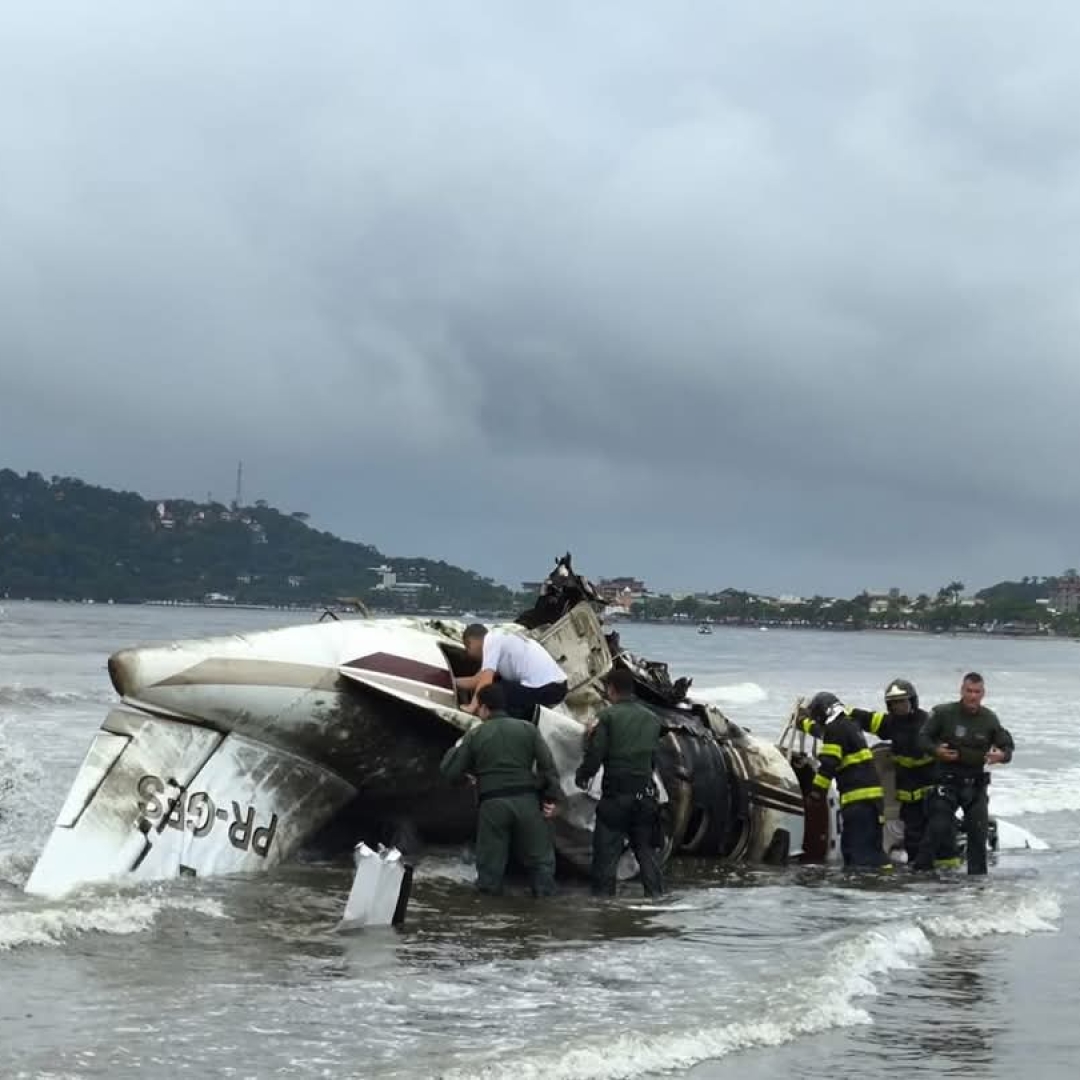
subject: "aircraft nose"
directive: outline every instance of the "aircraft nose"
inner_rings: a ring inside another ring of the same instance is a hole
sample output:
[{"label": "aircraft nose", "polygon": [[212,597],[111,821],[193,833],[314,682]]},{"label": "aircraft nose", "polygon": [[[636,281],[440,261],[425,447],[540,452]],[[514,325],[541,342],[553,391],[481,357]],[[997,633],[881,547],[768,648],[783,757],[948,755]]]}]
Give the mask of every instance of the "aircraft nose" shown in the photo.
[{"label": "aircraft nose", "polygon": [[110,680],[117,694],[123,697],[128,695],[135,689],[134,664],[133,650],[122,650],[110,656],[108,660],[107,667]]}]

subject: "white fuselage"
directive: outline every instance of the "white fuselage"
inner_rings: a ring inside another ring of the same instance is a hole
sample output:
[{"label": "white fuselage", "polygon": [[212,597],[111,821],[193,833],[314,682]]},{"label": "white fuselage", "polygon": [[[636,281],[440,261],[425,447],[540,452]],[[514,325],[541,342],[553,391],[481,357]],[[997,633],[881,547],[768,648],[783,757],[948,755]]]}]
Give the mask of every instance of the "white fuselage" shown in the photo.
[{"label": "white fuselage", "polygon": [[[475,720],[459,709],[453,671],[463,660],[460,623],[350,618],[256,633],[208,638],[117,652],[108,664],[120,701],[107,717],[90,748],[26,887],[29,892],[56,895],[86,882],[226,874],[266,869],[287,858],[350,804],[400,811],[434,826],[468,828],[475,814],[470,790],[451,789],[438,774],[442,754]],[[701,852],[753,862],[780,847],[791,856],[801,853],[803,820],[799,783],[779,749],[736,728],[714,707],[698,706],[698,742],[720,760],[711,732],[720,738],[745,816],[730,852]],[[572,772],[585,727],[603,700],[597,684],[612,664],[594,614],[582,604],[536,636],[567,673],[571,694],[552,711],[541,730],[558,731],[569,811],[556,826],[556,839],[582,863],[596,799],[572,789]],[[673,793],[684,831],[693,813],[691,787],[679,780]]]}]

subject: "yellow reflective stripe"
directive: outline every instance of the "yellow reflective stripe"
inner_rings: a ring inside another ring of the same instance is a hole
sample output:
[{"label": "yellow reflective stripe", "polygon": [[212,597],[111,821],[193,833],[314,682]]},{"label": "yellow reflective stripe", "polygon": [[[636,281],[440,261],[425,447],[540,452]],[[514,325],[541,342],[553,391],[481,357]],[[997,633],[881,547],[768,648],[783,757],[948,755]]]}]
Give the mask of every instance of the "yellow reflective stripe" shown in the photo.
[{"label": "yellow reflective stripe", "polygon": [[814,721],[811,718],[807,717],[799,721],[799,725],[802,731],[803,731],[807,734],[813,734]]},{"label": "yellow reflective stripe", "polygon": [[935,759],[931,756],[925,756],[916,758],[898,755],[894,755],[893,760],[896,765],[907,768],[917,768],[931,763]]},{"label": "yellow reflective stripe", "polygon": [[896,794],[897,800],[901,802],[915,802],[922,801],[932,789],[930,786],[909,790],[897,789]]},{"label": "yellow reflective stripe", "polygon": [[838,759],[842,757],[842,749],[840,744],[832,743],[823,743],[819,749],[819,756],[834,756]]},{"label": "yellow reflective stripe", "polygon": [[826,789],[830,788],[831,782],[830,778],[826,777],[819,773],[815,775],[813,783],[815,787]]},{"label": "yellow reflective stripe", "polygon": [[846,768],[853,765],[865,762],[873,762],[873,754],[867,747],[851,754],[844,756],[841,761],[841,768]]},{"label": "yellow reflective stripe", "polygon": [[958,869],[963,865],[961,859],[957,857],[955,858],[935,859],[933,865],[935,869]]},{"label": "yellow reflective stripe", "polygon": [[880,712],[874,712],[871,718],[869,729],[870,733],[877,733],[881,726],[885,718],[885,714]]},{"label": "yellow reflective stripe", "polygon": [[842,794],[840,800],[841,806],[854,802],[872,799],[884,799],[884,790],[879,786],[869,787],[859,788]]}]

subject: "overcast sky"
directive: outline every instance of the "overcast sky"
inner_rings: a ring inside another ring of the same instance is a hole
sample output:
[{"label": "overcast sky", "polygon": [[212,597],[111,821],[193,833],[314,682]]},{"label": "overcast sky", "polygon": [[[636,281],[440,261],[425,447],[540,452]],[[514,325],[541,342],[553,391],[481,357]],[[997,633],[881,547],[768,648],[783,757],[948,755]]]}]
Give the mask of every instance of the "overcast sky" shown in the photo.
[{"label": "overcast sky", "polygon": [[245,461],[245,495],[311,513],[315,524],[396,554],[442,557],[510,583],[542,576],[566,548],[590,577],[633,572],[653,587],[848,593],[893,585],[929,592],[956,577],[973,587],[1029,573],[1054,573],[1080,562],[1080,15],[1076,3],[742,4],[116,2],[5,4],[0,12],[0,464],[161,495],[232,498],[237,459]]}]

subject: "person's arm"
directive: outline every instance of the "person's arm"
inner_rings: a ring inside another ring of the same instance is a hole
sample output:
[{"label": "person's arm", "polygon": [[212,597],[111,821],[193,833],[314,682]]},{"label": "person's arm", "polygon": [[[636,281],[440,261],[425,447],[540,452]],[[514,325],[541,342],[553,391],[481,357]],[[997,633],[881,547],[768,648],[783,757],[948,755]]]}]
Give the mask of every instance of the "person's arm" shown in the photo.
[{"label": "person's arm", "polygon": [[932,711],[920,730],[918,740],[920,749],[925,753],[945,762],[955,762],[959,756],[959,752],[947,746],[941,741],[943,733],[943,723],[937,706]]},{"label": "person's arm", "polygon": [[821,795],[827,792],[839,768],[842,756],[842,747],[839,739],[840,733],[834,722],[824,726],[821,737],[823,741],[818,748],[819,765],[812,784],[815,794]]},{"label": "person's arm", "polygon": [[859,708],[848,708],[847,715],[859,725],[862,730],[870,734],[876,735],[883,740],[890,739],[891,715],[883,712],[873,712]]},{"label": "person's arm", "polygon": [[479,706],[478,694],[481,689],[494,681],[495,671],[490,669],[486,669],[481,671],[478,675],[473,677],[476,680],[473,695],[469,702],[461,707],[464,712],[475,713]]},{"label": "person's arm", "polygon": [[1015,746],[1011,733],[998,722],[992,735],[992,746],[986,757],[987,764],[1009,763],[1012,759]]},{"label": "person's arm", "polygon": [[[470,701],[462,707],[463,711],[470,712],[475,712],[478,707],[478,695],[480,690],[494,681],[497,672],[500,655],[500,645],[490,631],[485,637],[480,671],[474,676],[465,677],[472,686],[466,685],[465,689],[473,689],[474,693]],[[458,680],[458,685],[463,685],[462,680]]]},{"label": "person's arm", "polygon": [[542,800],[545,816],[551,816],[554,812],[555,806],[562,796],[562,790],[557,768],[550,748],[540,733],[538,728],[534,728],[534,751],[539,774],[542,780]]},{"label": "person's arm", "polygon": [[596,724],[585,736],[585,750],[583,759],[575,774],[575,783],[582,788],[587,788],[590,781],[603,763],[607,752],[609,712],[605,709],[598,714]]},{"label": "person's arm", "polygon": [[451,781],[460,780],[475,767],[474,755],[471,737],[476,727],[467,732],[452,746],[447,751],[440,762],[440,771],[445,778]]}]

